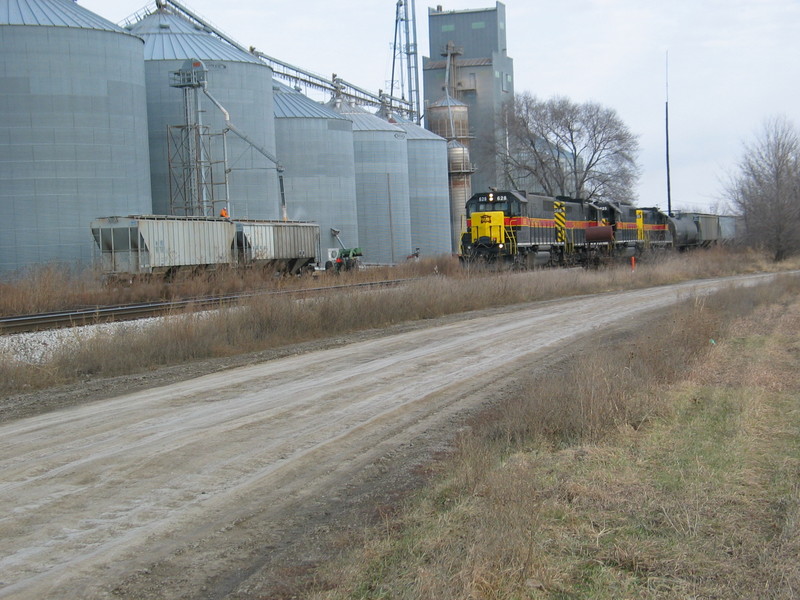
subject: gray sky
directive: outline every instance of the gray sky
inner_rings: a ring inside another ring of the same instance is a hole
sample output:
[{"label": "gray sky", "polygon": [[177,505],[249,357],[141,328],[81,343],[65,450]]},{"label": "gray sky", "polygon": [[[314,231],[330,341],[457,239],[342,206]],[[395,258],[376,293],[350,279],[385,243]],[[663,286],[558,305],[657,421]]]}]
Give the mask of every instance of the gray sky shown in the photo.
[{"label": "gray sky", "polygon": [[[564,0],[554,1],[506,0],[508,53],[514,61],[516,91],[528,91],[543,98],[561,94],[578,102],[593,101],[615,109],[633,132],[639,135],[643,172],[638,191],[640,205],[666,208],[665,115],[667,52],[669,59],[670,160],[673,209],[712,210],[723,198],[722,187],[741,156],[743,141],[755,139],[768,117],[783,116],[800,126],[800,0]],[[396,0],[297,0],[293,3],[259,0],[181,0],[183,4],[247,47],[253,46],[270,55],[329,78],[332,73],[368,90],[388,89],[391,70]],[[428,56],[427,7],[441,4],[445,10],[494,7],[494,0],[416,0],[419,53]],[[79,0],[79,4],[116,23],[148,5],[144,0]]]}]

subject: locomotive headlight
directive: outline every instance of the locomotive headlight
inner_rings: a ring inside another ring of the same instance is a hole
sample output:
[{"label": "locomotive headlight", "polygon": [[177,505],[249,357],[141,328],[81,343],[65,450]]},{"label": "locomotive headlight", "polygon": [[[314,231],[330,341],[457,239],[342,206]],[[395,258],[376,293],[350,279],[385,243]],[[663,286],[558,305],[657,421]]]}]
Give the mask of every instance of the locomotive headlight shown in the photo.
[{"label": "locomotive headlight", "polygon": [[504,244],[500,243],[498,246],[498,248],[502,249],[503,247],[504,249]]}]

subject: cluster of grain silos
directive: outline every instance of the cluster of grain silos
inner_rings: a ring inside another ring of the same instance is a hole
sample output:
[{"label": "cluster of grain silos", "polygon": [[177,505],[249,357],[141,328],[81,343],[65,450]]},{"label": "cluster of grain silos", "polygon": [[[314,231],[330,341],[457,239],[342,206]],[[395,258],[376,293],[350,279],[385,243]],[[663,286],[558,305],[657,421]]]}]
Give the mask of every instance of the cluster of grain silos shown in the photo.
[{"label": "cluster of grain silos", "polygon": [[94,218],[118,215],[179,214],[174,197],[175,162],[169,129],[188,124],[186,92],[170,84],[174,73],[193,60],[207,71],[203,93],[197,93],[197,110],[208,138],[207,155],[209,170],[210,188],[212,194],[224,200],[234,218],[281,219],[283,201],[289,218],[318,222],[322,233],[320,258],[324,260],[326,247],[362,247],[365,263],[392,264],[402,261],[417,248],[427,256],[450,252],[449,206],[447,200],[447,149],[445,140],[394,116],[383,118],[338,99],[325,106],[274,80],[270,66],[178,11],[162,5],[123,29],[68,0],[0,0],[0,60],[3,68],[0,89],[0,205],[7,217],[0,226],[0,276],[45,263],[90,264],[93,246],[89,225]]}]

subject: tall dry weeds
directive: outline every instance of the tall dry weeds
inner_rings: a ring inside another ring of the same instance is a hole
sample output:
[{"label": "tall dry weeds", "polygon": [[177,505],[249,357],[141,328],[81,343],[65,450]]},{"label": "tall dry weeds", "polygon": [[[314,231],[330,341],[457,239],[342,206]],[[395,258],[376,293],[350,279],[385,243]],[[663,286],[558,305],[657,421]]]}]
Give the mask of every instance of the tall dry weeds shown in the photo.
[{"label": "tall dry weeds", "polygon": [[[455,256],[442,256],[411,261],[392,267],[378,267],[335,275],[324,274],[319,277],[275,277],[272,272],[256,268],[240,270],[223,269],[185,274],[169,282],[156,278],[141,278],[131,283],[120,280],[106,280],[100,272],[92,269],[66,269],[62,267],[47,266],[31,269],[23,274],[0,282],[0,316],[26,314],[90,306],[111,305],[235,293],[254,290],[289,289],[391,279],[399,277],[426,277],[434,273],[452,279],[477,279],[487,274],[484,269],[463,269]],[[797,263],[786,262],[777,266],[760,254],[748,251],[717,248],[702,253],[653,255],[640,260],[635,276],[631,277],[630,268],[626,266],[603,269],[597,273],[608,289],[623,289],[634,286],[643,287],[698,278],[729,275],[737,273],[797,268]],[[557,278],[572,279],[577,277],[559,269]]]},{"label": "tall dry weeds", "polygon": [[[43,268],[30,278],[0,286],[0,312],[32,312],[64,308],[65,304],[86,306],[112,301],[119,303],[237,291],[248,289],[299,289],[324,286],[335,289],[347,284],[405,276],[410,281],[401,287],[361,293],[337,291],[321,297],[300,301],[271,297],[252,297],[233,309],[220,310],[210,321],[196,316],[190,308],[182,319],[177,316],[155,326],[94,335],[77,331],[74,342],[51,354],[50,360],[33,362],[7,355],[0,365],[0,393],[7,394],[51,386],[85,377],[123,374],[197,359],[226,356],[371,329],[381,329],[404,322],[527,302],[668,283],[711,273],[744,271],[761,265],[759,258],[713,252],[682,257],[659,258],[653,266],[644,261],[634,272],[626,265],[591,272],[579,269],[520,272],[464,271],[452,257],[414,261],[398,267],[386,267],[314,278],[275,278],[258,271],[210,273],[170,284],[157,280],[135,286],[98,287],[93,275],[84,273],[79,276]],[[594,410],[591,402],[583,410]]]}]

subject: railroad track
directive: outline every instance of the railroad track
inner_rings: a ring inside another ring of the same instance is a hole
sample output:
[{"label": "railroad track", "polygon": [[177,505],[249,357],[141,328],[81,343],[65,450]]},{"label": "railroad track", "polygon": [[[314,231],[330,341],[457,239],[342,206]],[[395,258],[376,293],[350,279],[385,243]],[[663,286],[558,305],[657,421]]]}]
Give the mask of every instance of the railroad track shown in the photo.
[{"label": "railroad track", "polygon": [[181,312],[190,308],[207,310],[233,304],[252,297],[274,297],[283,296],[306,297],[364,289],[375,289],[398,286],[414,280],[414,278],[392,280],[292,290],[260,291],[167,301],[108,306],[101,306],[62,311],[4,317],[0,317],[0,335],[87,325],[108,322],[132,320]]}]

